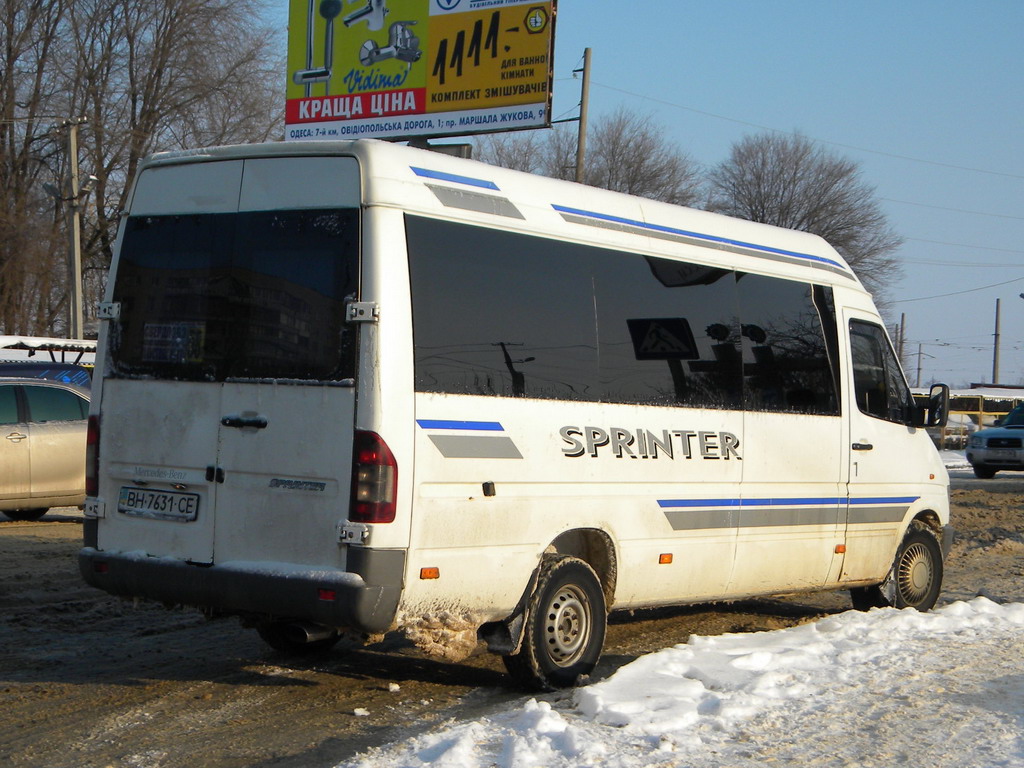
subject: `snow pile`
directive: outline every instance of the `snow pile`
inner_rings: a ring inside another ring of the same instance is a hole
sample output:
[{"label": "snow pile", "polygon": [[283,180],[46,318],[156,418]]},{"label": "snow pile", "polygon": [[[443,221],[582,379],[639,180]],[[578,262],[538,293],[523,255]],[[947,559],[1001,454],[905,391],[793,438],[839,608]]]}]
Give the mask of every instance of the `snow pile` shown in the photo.
[{"label": "snow pile", "polygon": [[630,768],[645,766],[760,766],[773,762],[815,766],[892,766],[898,764],[941,766],[1024,766],[1024,604],[998,605],[982,597],[925,614],[891,609],[844,613],[807,625],[772,632],[694,637],[687,643],[639,658],[606,680],[576,690],[571,699],[555,704],[531,699],[521,708],[416,737],[405,743],[377,749],[346,765],[365,768],[437,766],[441,768],[510,768],[600,766]]}]

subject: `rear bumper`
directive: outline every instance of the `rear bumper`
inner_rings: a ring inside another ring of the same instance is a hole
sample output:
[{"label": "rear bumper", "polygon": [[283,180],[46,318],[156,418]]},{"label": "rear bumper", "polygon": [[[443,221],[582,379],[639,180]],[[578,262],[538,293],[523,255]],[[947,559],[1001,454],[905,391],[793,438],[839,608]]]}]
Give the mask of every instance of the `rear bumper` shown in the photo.
[{"label": "rear bumper", "polygon": [[401,594],[405,555],[402,550],[370,550],[353,547],[349,550],[350,571],[272,563],[237,562],[206,566],[195,566],[179,560],[147,557],[137,554],[109,553],[86,547],[79,551],[79,570],[88,584],[115,595],[150,599],[166,603],[193,606],[234,615],[255,615],[308,621],[330,627],[349,628],[369,633],[384,632],[391,628]]}]

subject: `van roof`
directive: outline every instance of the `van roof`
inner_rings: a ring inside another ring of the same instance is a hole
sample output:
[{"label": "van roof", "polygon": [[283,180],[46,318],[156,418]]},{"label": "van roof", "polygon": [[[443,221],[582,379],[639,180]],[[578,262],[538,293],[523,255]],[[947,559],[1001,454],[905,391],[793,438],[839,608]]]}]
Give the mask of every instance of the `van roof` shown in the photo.
[{"label": "van roof", "polygon": [[218,147],[161,153],[148,158],[139,170],[171,164],[268,157],[354,156],[364,169],[362,197],[365,205],[392,206],[408,211],[451,216],[457,208],[459,220],[475,220],[487,227],[499,222],[503,228],[696,261],[719,266],[726,251],[730,265],[739,269],[843,285],[864,291],[855,274],[839,253],[819,236],[500,167],[476,161],[372,139],[350,141],[284,142]]}]

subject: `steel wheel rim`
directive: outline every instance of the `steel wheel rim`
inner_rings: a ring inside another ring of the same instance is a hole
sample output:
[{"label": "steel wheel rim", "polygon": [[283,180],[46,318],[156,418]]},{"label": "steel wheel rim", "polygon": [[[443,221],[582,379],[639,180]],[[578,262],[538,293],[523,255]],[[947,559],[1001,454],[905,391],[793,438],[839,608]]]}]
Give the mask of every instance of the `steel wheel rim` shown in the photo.
[{"label": "steel wheel rim", "polygon": [[575,585],[566,585],[557,591],[546,608],[544,626],[544,640],[548,656],[557,666],[564,667],[572,665],[582,656],[588,644],[592,627],[589,601],[583,591]]},{"label": "steel wheel rim", "polygon": [[923,544],[916,543],[907,548],[900,560],[898,576],[898,585],[901,596],[908,605],[916,605],[923,601],[930,589],[934,578],[934,569],[929,552]]}]

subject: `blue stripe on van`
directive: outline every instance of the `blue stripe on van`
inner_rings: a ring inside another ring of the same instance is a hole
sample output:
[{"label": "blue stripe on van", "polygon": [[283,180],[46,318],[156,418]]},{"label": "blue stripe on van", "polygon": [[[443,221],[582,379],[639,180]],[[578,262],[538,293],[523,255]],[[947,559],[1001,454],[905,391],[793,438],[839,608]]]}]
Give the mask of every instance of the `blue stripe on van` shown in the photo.
[{"label": "blue stripe on van", "polygon": [[499,422],[471,421],[439,420],[417,419],[417,423],[422,429],[458,430],[491,431],[505,431]]},{"label": "blue stripe on van", "polygon": [[558,212],[587,217],[614,223],[622,224],[654,232],[658,232],[703,240],[708,242],[756,250],[763,252],[827,264],[847,272],[847,268],[838,262],[824,257],[781,249],[717,236],[659,225],[617,216],[552,204],[553,208]]},{"label": "blue stripe on van", "polygon": [[467,185],[490,190],[500,191],[498,186],[491,181],[437,171],[416,167],[410,166],[411,170],[418,176],[438,180]]},{"label": "blue stripe on van", "polygon": [[850,498],[849,503],[852,505],[870,505],[893,504],[910,504],[918,500],[920,496],[912,496],[908,497],[876,497]]},{"label": "blue stripe on van", "polygon": [[[680,499],[658,500],[659,507],[666,508],[706,507],[793,506],[831,505],[847,503],[847,499],[843,497],[822,497],[816,498],[716,499]],[[848,499],[850,505],[881,505],[910,504],[916,501],[921,497],[875,497],[853,498]]]}]

